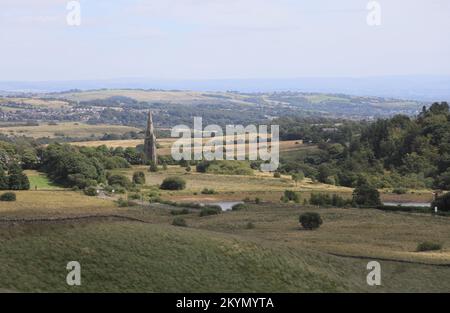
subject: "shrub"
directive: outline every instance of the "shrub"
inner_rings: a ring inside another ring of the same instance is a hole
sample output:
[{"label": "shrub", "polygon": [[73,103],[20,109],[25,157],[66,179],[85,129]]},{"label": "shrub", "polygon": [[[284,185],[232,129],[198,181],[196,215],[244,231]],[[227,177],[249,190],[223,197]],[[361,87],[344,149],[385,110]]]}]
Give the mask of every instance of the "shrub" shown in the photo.
[{"label": "shrub", "polygon": [[279,172],[275,172],[273,175],[274,178],[280,178],[281,176],[281,174]]},{"label": "shrub", "polygon": [[190,166],[187,166],[185,169],[186,172],[191,172],[191,170],[192,170]]},{"label": "shrub", "polygon": [[247,223],[245,228],[248,229],[254,229],[255,227],[254,223],[250,222]]},{"label": "shrub", "polygon": [[16,194],[12,192],[7,192],[0,195],[0,201],[11,202],[16,201]]},{"label": "shrub", "polygon": [[130,200],[126,200],[122,198],[119,198],[117,201],[118,206],[121,207],[130,207],[139,205],[137,203]]},{"label": "shrub", "polygon": [[394,188],[392,192],[396,194],[405,194],[409,191],[408,190],[407,188],[403,188],[399,187],[401,188]]},{"label": "shrub", "polygon": [[298,203],[300,202],[300,198],[298,194],[295,192],[291,190],[285,190],[284,194],[281,199],[283,202],[287,202],[292,201],[296,203]]},{"label": "shrub", "polygon": [[126,176],[118,174],[116,174],[108,177],[108,184],[112,186],[120,186],[126,189],[127,189],[131,186],[131,182]]},{"label": "shrub", "polygon": [[153,162],[150,163],[149,171],[152,172],[157,172],[158,170],[158,169],[157,165]]},{"label": "shrub", "polygon": [[381,205],[380,195],[377,189],[365,183],[356,187],[353,192],[353,200],[357,205],[364,206],[376,206]]},{"label": "shrub", "polygon": [[243,161],[218,160],[217,160],[213,161],[204,161],[197,163],[196,168],[197,172],[202,173],[224,174],[227,175],[253,175],[253,171],[250,166],[250,163]]},{"label": "shrub", "polygon": [[308,212],[300,215],[299,220],[299,221],[303,228],[304,228],[308,230],[313,230],[319,228],[322,224],[323,222],[321,218],[320,214],[313,212]]},{"label": "shrub", "polygon": [[169,177],[164,179],[160,187],[160,189],[167,190],[181,190],[185,189],[186,185],[186,181],[183,178],[179,177]]},{"label": "shrub", "polygon": [[126,193],[126,189],[124,187],[116,185],[112,186],[110,187],[112,187],[112,191],[114,191],[114,193],[120,194],[124,194]]},{"label": "shrub", "polygon": [[438,243],[428,242],[423,242],[419,244],[418,245],[416,250],[417,252],[432,251],[440,250],[442,249],[442,245]]},{"label": "shrub", "polygon": [[203,194],[214,194],[216,193],[214,189],[211,189],[205,188],[200,192]]},{"label": "shrub", "polygon": [[132,179],[133,183],[137,184],[144,185],[146,181],[145,177],[145,173],[141,171],[140,171],[132,173],[134,174]]},{"label": "shrub", "polygon": [[132,193],[128,195],[129,198],[133,200],[139,200],[141,199],[141,195],[138,193]]},{"label": "shrub", "polygon": [[239,203],[237,204],[236,204],[232,206],[232,210],[235,211],[246,209],[249,207],[245,204],[243,203]]},{"label": "shrub", "polygon": [[97,194],[97,188],[96,188],[92,186],[88,187],[84,189],[84,194],[88,196],[96,196]]},{"label": "shrub", "polygon": [[182,227],[187,227],[187,223],[186,222],[183,218],[179,217],[175,217],[172,222],[172,225]]},{"label": "shrub", "polygon": [[261,203],[261,199],[258,197],[256,197],[255,200],[255,204],[260,204]]},{"label": "shrub", "polygon": [[185,215],[190,213],[190,211],[188,209],[184,208],[185,209],[175,210],[171,210],[171,214],[174,215]]},{"label": "shrub", "polygon": [[199,215],[200,215],[200,217],[212,215],[216,215],[221,213],[222,211],[221,207],[219,206],[206,206],[202,208]]}]

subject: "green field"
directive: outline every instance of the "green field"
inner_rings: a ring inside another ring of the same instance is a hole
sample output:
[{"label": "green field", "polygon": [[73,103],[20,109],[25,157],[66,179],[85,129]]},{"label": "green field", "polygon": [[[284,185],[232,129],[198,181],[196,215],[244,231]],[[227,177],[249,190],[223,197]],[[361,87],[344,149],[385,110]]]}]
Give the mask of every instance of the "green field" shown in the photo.
[{"label": "green field", "polygon": [[28,170],[24,172],[27,175],[30,182],[30,187],[31,189],[40,190],[50,190],[61,189],[61,187],[51,182],[49,178],[43,173],[40,173],[36,171],[30,170]]}]

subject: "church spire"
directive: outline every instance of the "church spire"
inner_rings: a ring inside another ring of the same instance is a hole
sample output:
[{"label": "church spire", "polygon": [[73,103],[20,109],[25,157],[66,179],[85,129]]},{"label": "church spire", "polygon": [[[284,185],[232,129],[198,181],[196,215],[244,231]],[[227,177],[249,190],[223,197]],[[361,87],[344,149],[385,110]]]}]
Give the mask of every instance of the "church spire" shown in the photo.
[{"label": "church spire", "polygon": [[154,133],[154,129],[152,117],[152,113],[150,110],[148,113],[147,126],[145,135],[144,152],[146,160],[146,161],[150,161],[154,163],[156,166],[157,162],[157,156],[156,141],[156,137]]}]

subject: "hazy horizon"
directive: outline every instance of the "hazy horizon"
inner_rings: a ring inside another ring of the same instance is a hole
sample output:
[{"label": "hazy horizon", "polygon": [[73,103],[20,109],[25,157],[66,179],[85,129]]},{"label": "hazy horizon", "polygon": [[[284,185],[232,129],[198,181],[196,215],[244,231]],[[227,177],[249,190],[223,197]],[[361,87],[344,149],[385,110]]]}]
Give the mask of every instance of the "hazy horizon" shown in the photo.
[{"label": "hazy horizon", "polygon": [[2,42],[0,82],[105,80],[137,77],[154,80],[277,79],[395,76],[450,76],[450,37],[448,33],[450,26],[450,2],[444,0],[378,1],[380,9],[380,26],[370,26],[367,22],[369,1],[356,0],[340,1],[322,0],[311,2],[288,0],[275,1],[239,0],[144,0],[92,1],[80,0],[81,24],[77,26],[68,26],[67,15],[72,11],[65,8],[69,1],[53,0],[3,0],[0,15],[0,38]]}]

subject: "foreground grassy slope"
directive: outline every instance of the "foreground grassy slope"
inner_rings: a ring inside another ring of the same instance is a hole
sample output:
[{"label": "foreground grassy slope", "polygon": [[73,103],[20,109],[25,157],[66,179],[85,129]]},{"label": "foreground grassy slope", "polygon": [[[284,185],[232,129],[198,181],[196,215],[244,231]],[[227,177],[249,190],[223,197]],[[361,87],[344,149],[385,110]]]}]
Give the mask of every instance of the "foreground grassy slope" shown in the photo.
[{"label": "foreground grassy slope", "polygon": [[[103,291],[194,292],[198,291],[231,292],[245,292],[374,291],[450,291],[450,267],[438,264],[448,264],[448,219],[409,214],[386,213],[374,210],[342,209],[316,209],[309,207],[274,204],[252,205],[247,210],[223,213],[217,216],[201,217],[195,212],[185,216],[189,228],[178,228],[170,225],[173,218],[169,211],[158,205],[149,207],[117,208],[109,201],[82,196],[75,193],[71,196],[63,192],[53,192],[58,198],[72,201],[49,202],[45,208],[42,201],[37,202],[33,209],[10,208],[1,215],[11,217],[68,216],[82,214],[113,214],[134,217],[148,222],[146,223],[94,218],[80,222],[73,221],[25,224],[0,223],[0,291]],[[299,213],[306,210],[320,211],[325,223],[319,230],[312,232],[300,230],[297,221]],[[82,263],[83,286],[71,288],[65,284],[66,265],[71,259]],[[381,260],[383,287],[372,288],[366,285],[367,265],[368,260]],[[435,253],[414,253],[415,244],[424,240],[438,240],[444,243],[443,251]],[[255,225],[254,229],[245,228],[249,221]],[[29,192],[38,200],[40,192]],[[17,206],[24,198],[19,196]],[[396,261],[382,260],[388,258]]]},{"label": "foreground grassy slope", "polygon": [[[0,227],[0,264],[0,289],[11,291],[46,291],[155,292],[264,292],[392,291],[450,291],[450,281],[444,278],[450,275],[450,268],[390,262],[382,262],[383,286],[374,288],[366,285],[366,260],[342,258],[280,243],[247,241],[238,236],[222,234],[210,231],[162,225],[112,221],[72,224],[59,224]],[[82,264],[82,287],[70,287],[65,284],[66,264],[73,259]]]},{"label": "foreground grassy slope", "polygon": [[[2,235],[0,240],[2,251],[0,258],[0,288],[7,290],[34,291],[144,291],[152,292],[203,291],[341,291],[348,290],[349,286],[339,282],[337,275],[327,272],[328,260],[315,257],[307,253],[280,251],[261,247],[254,244],[204,231],[146,224],[123,222],[104,223],[100,222],[82,225],[24,226],[19,229],[1,229]],[[82,265],[83,280],[81,288],[69,288],[65,282],[65,266],[69,260],[78,260]]]}]

